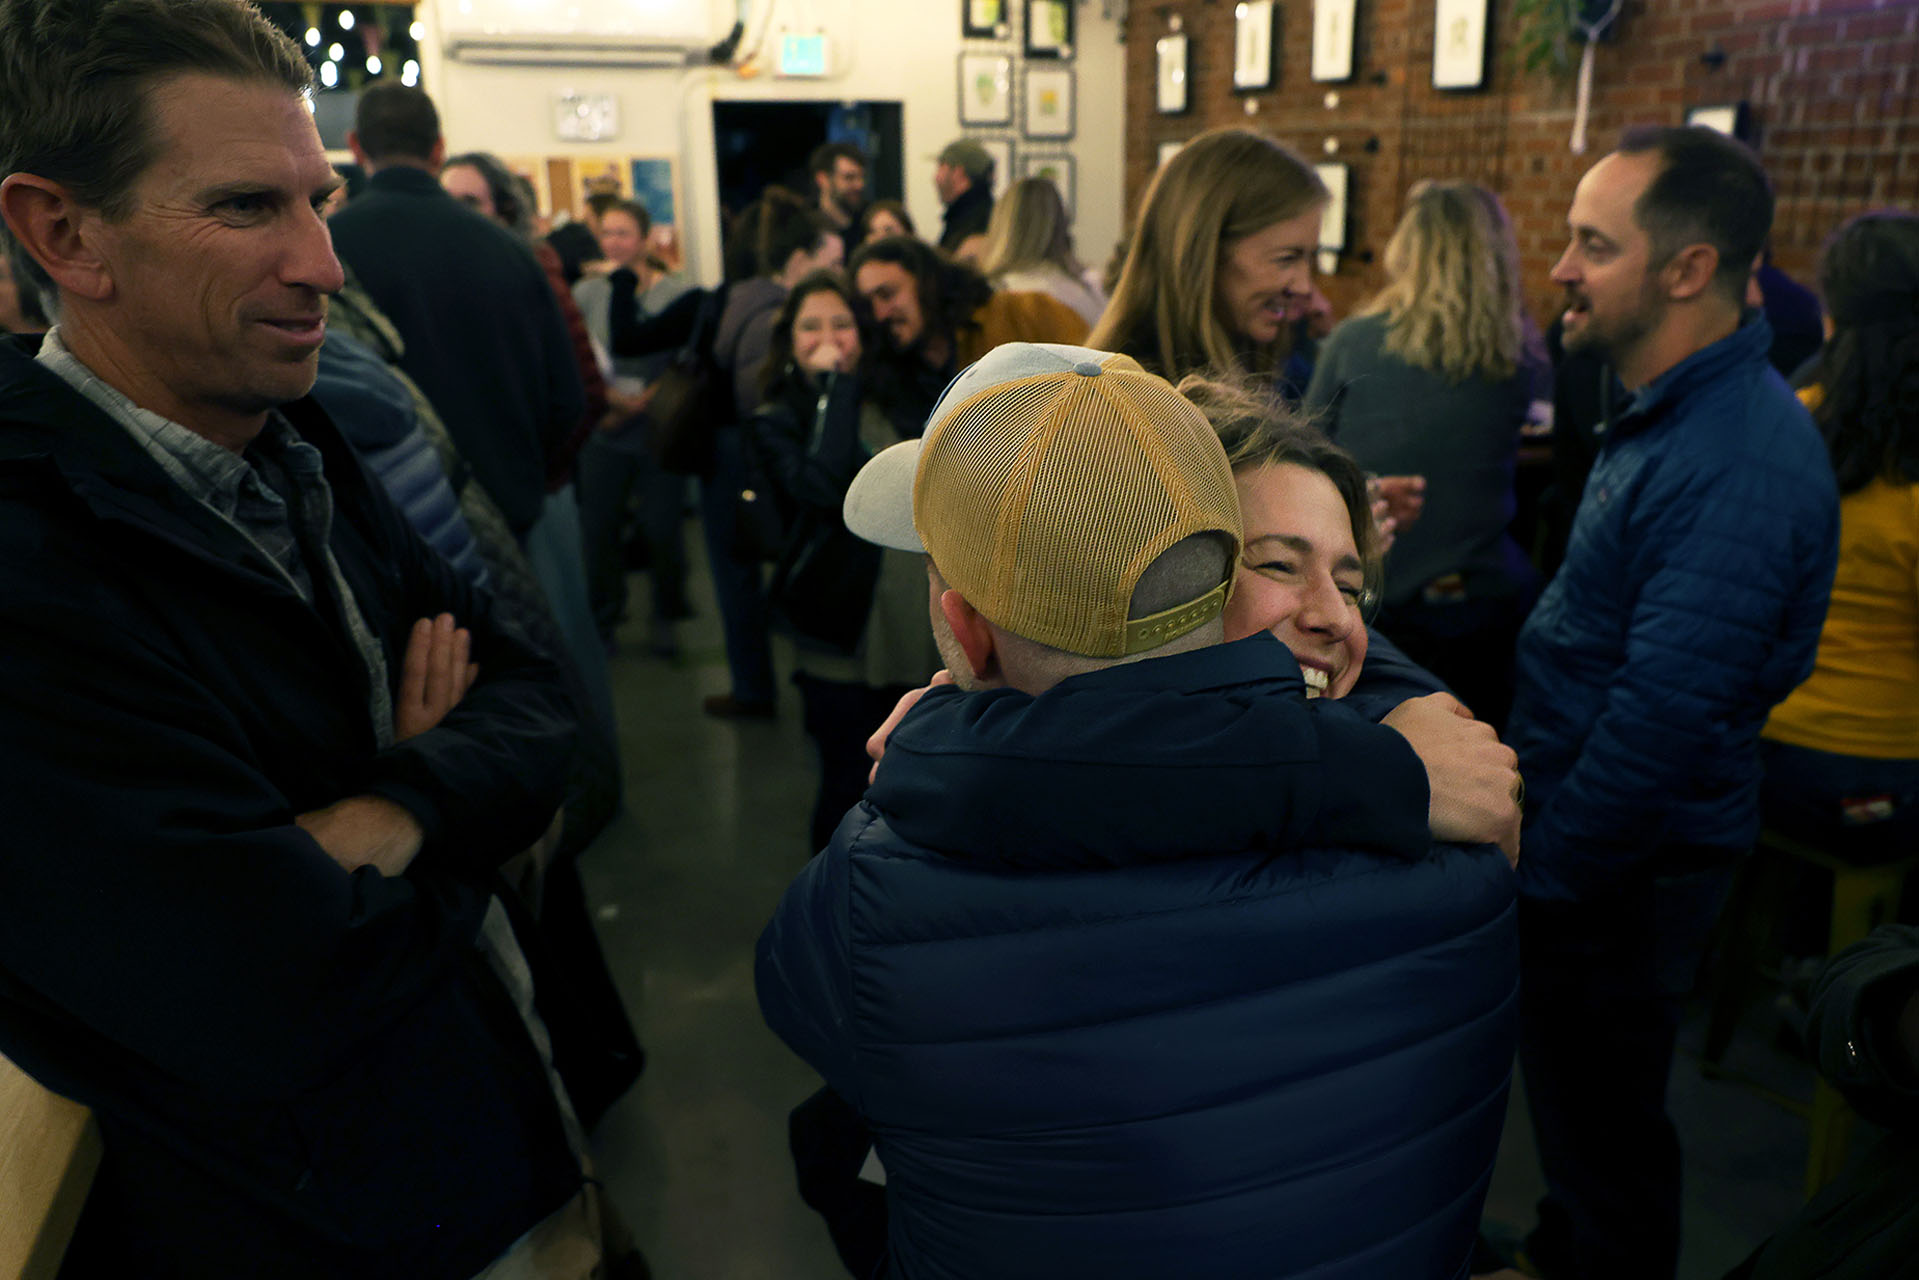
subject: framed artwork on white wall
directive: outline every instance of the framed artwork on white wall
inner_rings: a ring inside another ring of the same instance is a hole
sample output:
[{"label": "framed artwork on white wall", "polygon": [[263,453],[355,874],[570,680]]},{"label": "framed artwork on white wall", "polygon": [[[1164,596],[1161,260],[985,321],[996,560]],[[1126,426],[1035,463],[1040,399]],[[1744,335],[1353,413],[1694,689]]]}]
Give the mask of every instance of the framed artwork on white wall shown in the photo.
[{"label": "framed artwork on white wall", "polygon": [[1189,107],[1188,64],[1188,37],[1181,32],[1162,37],[1156,41],[1156,109],[1159,114],[1181,114]]},{"label": "framed artwork on white wall", "polygon": [[1023,52],[1030,58],[1071,58],[1074,38],[1074,7],[1071,0],[1025,0]]},{"label": "framed artwork on white wall", "polygon": [[1253,92],[1271,88],[1274,82],[1274,56],[1276,29],[1274,0],[1242,0],[1235,7],[1235,54],[1233,70],[1233,86],[1236,91]]},{"label": "framed artwork on white wall", "polygon": [[1002,197],[1014,179],[1014,160],[1015,154],[1013,142],[1005,138],[974,138],[994,162],[992,189],[995,200]]},{"label": "framed artwork on white wall", "polygon": [[1310,77],[1316,82],[1337,82],[1352,78],[1356,38],[1355,24],[1356,0],[1314,0],[1314,31]]},{"label": "framed artwork on white wall", "polygon": [[1021,177],[1046,179],[1054,183],[1060,194],[1068,217],[1073,217],[1075,210],[1075,161],[1073,155],[1062,153],[1038,153],[1028,150],[1021,157]]},{"label": "framed artwork on white wall", "polygon": [[1005,39],[1008,35],[1006,0],[962,0],[962,37],[972,39]]},{"label": "framed artwork on white wall", "polygon": [[1013,121],[1012,72],[1013,62],[1009,55],[966,53],[959,55],[959,120],[963,126],[1008,126]]},{"label": "framed artwork on white wall", "polygon": [[1435,21],[1433,84],[1437,89],[1476,89],[1484,86],[1488,25],[1489,0],[1438,0]]},{"label": "framed artwork on white wall", "polygon": [[1060,140],[1073,138],[1075,128],[1074,73],[1069,66],[1032,66],[1025,70],[1024,131],[1026,138]]}]

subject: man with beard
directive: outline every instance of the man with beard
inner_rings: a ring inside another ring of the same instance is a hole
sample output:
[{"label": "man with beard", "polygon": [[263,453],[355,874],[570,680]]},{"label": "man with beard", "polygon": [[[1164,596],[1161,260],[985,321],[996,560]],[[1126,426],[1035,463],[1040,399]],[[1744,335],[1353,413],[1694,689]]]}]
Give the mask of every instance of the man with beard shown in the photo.
[{"label": "man with beard", "polygon": [[984,277],[971,267],[944,257],[933,247],[909,237],[890,237],[863,246],[849,261],[849,273],[882,336],[874,373],[875,395],[902,432],[917,436],[940,391],[958,374],[992,349],[1008,342],[1079,344],[1088,330],[1082,318],[1056,299],[1041,293],[993,290]]},{"label": "man with beard", "polygon": [[937,246],[944,252],[957,256],[966,256],[981,244],[989,226],[994,206],[995,162],[982,145],[973,139],[961,138],[949,143],[937,156],[934,178],[935,187],[944,207],[942,233]]},{"label": "man with beard", "polygon": [[1769,709],[1809,673],[1835,570],[1837,489],[1813,423],[1767,360],[1772,334],[1762,314],[1742,309],[1745,284],[1772,222],[1772,187],[1745,147],[1704,128],[1634,129],[1580,181],[1569,213],[1570,243],[1552,274],[1565,291],[1564,347],[1601,356],[1615,369],[1629,396],[1606,429],[1560,569],[1519,639],[1517,694],[1508,727],[1530,798],[1519,870],[1523,989],[1520,1057],[1548,1190],[1525,1251],[1545,1277],[1623,1276],[1672,1280],[1678,1252],[1681,1152],[1664,1103],[1679,1006],[1735,865],[1757,836],[1758,734]]},{"label": "man with beard", "polygon": [[809,169],[816,187],[818,212],[829,227],[849,240],[866,202],[867,166],[865,155],[857,146],[843,142],[828,142],[814,149],[809,161]]}]

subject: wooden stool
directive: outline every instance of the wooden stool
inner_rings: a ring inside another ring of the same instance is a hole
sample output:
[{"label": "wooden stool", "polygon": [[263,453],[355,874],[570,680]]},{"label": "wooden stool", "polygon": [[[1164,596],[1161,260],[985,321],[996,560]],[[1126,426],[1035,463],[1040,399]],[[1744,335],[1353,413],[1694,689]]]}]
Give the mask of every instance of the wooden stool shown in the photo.
[{"label": "wooden stool", "polygon": [[[1907,873],[1919,863],[1919,855],[1883,864],[1861,865],[1768,827],[1762,832],[1756,852],[1742,870],[1727,910],[1720,975],[1715,985],[1701,1066],[1708,1076],[1727,1076],[1720,1065],[1742,1013],[1756,989],[1759,961],[1770,948],[1772,928],[1795,862],[1821,868],[1832,877],[1832,903],[1829,921],[1828,957],[1858,942],[1897,914]],[[1824,1187],[1843,1168],[1853,1115],[1842,1096],[1820,1076],[1810,1105],[1754,1085],[1757,1091],[1810,1120],[1810,1147],[1804,1183],[1808,1198]]]},{"label": "wooden stool", "polygon": [[100,1145],[92,1114],[79,1104],[49,1092],[0,1055],[0,1280],[52,1280],[58,1270],[99,1161]]}]

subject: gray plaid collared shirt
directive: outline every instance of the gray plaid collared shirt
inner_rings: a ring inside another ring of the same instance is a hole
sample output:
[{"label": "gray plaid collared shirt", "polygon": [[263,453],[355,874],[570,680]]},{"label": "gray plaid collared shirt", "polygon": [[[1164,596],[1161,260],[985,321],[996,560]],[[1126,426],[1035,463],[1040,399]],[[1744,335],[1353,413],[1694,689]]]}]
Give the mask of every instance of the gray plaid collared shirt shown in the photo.
[{"label": "gray plaid collared shirt", "polygon": [[371,691],[369,708],[381,748],[393,743],[393,716],[385,658],[329,548],[334,505],[318,449],[303,440],[279,412],[269,412],[264,428],[243,454],[237,454],[164,417],[142,408],[98,377],[64,346],[56,326],[46,334],[36,359],[123,427],[186,494],[216,514],[261,550],[309,605],[316,605],[312,567],[301,544],[318,549],[343,610],[348,630],[366,668]]}]

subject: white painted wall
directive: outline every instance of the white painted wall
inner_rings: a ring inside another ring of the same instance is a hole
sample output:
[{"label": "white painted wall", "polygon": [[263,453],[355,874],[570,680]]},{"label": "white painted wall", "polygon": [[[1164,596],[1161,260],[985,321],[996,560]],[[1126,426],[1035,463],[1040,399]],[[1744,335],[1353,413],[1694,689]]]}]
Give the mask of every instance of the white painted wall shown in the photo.
[{"label": "white painted wall", "polygon": [[[941,207],[932,184],[933,155],[958,134],[957,58],[964,45],[1017,49],[1017,45],[960,41],[960,0],[751,0],[748,42],[762,26],[769,28],[762,65],[771,67],[779,30],[825,30],[832,40],[833,73],[825,80],[782,80],[766,72],[746,80],[729,68],[659,69],[555,65],[485,65],[442,56],[437,11],[459,0],[421,0],[419,11],[428,35],[422,54],[424,84],[439,106],[450,150],[486,149],[503,154],[675,154],[681,158],[680,181],[688,215],[683,231],[691,263],[703,282],[719,279],[718,200],[711,103],[734,100],[889,100],[903,103],[905,196],[920,231],[937,236]],[[1076,12],[1076,137],[1069,143],[1030,144],[1076,156],[1077,248],[1087,263],[1103,264],[1120,234],[1123,193],[1123,51],[1116,22],[1101,16],[1102,4],[1081,3]],[[552,94],[567,89],[618,96],[621,128],[617,138],[601,143],[560,142],[552,131]],[[735,0],[711,0],[715,40],[732,24]],[[993,131],[1012,135],[1017,155],[1030,145],[1017,131]]]}]

